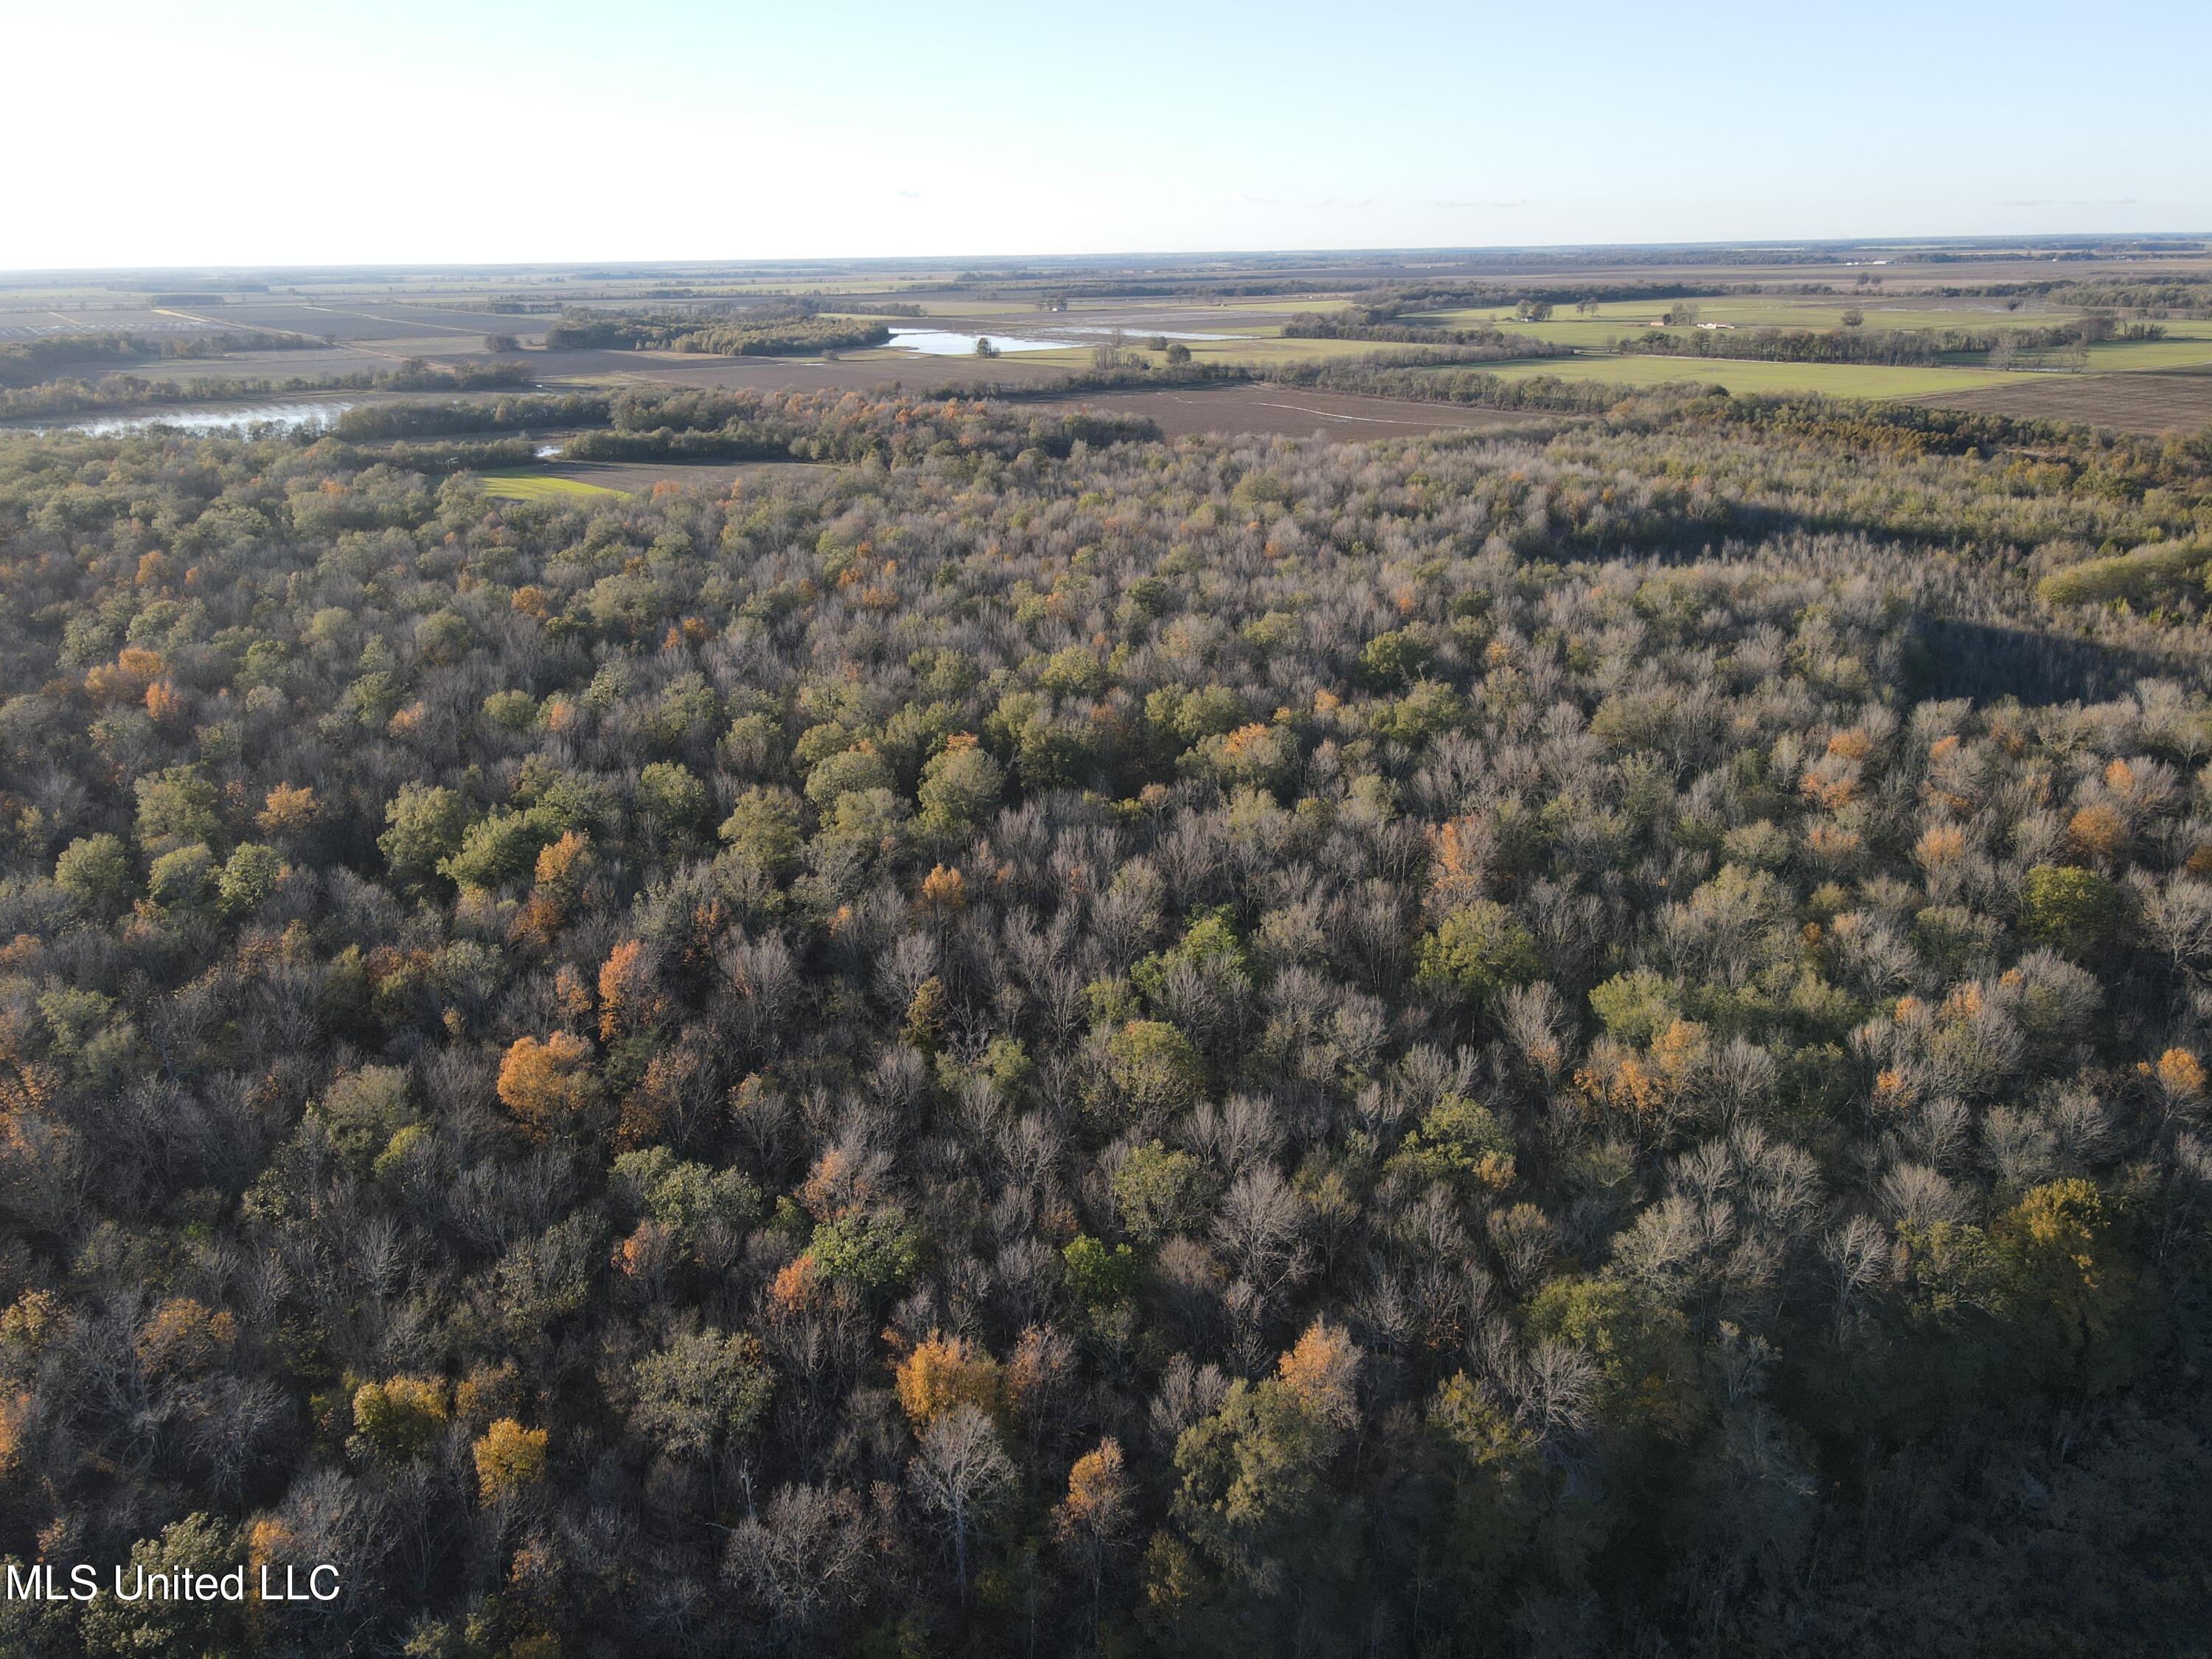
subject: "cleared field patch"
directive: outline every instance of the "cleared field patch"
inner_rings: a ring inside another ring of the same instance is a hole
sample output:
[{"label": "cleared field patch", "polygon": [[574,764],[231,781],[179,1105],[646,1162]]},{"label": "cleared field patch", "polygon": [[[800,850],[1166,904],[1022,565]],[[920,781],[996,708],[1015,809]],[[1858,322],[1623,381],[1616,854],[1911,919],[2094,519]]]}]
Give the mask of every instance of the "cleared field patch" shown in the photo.
[{"label": "cleared field patch", "polygon": [[[2066,309],[2025,304],[2008,311],[2001,301],[1985,301],[1946,304],[1926,301],[1887,303],[1873,296],[1823,295],[1794,301],[1776,295],[1692,301],[1699,321],[1749,328],[1772,327],[1824,331],[1844,327],[1845,312],[1856,310],[1862,315],[1861,327],[1867,331],[1972,330],[2045,326],[2079,314]],[[1664,314],[1665,306],[1644,307],[1653,318]]]},{"label": "cleared field patch", "polygon": [[838,469],[831,464],[781,460],[735,462],[726,460],[572,461],[556,459],[523,475],[571,483],[620,495],[650,495],[663,487],[724,493],[738,488],[765,488],[779,483],[797,483],[832,475]]},{"label": "cleared field patch", "polygon": [[1488,313],[1464,310],[1449,313],[1425,313],[1417,320],[1435,323],[1442,329],[1495,329],[1509,334],[1525,337],[1579,349],[1607,349],[1620,339],[1643,332],[1642,323],[1558,318],[1540,322],[1520,322],[1508,313],[1493,319]]},{"label": "cleared field patch", "polygon": [[504,469],[483,472],[484,493],[493,498],[521,501],[585,501],[598,498],[613,498],[631,493],[571,477],[557,477],[527,469]]}]

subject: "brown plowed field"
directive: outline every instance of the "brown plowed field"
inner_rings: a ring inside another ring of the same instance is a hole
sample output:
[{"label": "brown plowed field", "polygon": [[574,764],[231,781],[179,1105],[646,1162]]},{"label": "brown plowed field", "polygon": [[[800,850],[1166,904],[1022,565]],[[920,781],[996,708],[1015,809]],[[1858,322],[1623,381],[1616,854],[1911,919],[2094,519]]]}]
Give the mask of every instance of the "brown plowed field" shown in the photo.
[{"label": "brown plowed field", "polygon": [[1922,396],[1910,400],[1925,404],[2018,417],[2060,419],[2151,435],[2174,429],[2192,430],[2212,423],[2212,372],[2156,371],[2094,375],[2046,375],[2035,381],[1969,392]]}]

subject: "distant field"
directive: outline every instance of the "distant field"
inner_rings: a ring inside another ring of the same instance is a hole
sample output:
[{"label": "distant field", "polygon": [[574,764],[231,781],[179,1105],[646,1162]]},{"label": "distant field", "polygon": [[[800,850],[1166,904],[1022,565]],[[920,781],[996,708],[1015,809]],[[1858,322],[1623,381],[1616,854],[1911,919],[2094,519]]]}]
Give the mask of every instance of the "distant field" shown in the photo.
[{"label": "distant field", "polygon": [[[2141,342],[2107,342],[2087,348],[2090,371],[2100,373],[2130,372],[2191,368],[2212,364],[2212,337],[2169,337],[2165,340]],[[2194,325],[2203,329],[2210,325],[2200,323]]]},{"label": "distant field", "polygon": [[[1266,262],[1151,257],[1115,264],[894,265],[872,263],[262,272],[267,292],[235,292],[238,273],[89,273],[76,283],[47,274],[0,286],[0,339],[45,337],[55,331],[118,329],[173,338],[223,327],[285,330],[330,340],[296,350],[132,364],[129,373],[182,381],[299,377],[311,381],[392,368],[404,359],[483,360],[484,335],[511,333],[534,348],[561,308],[672,305],[778,295],[897,299],[946,329],[1061,342],[989,361],[879,349],[829,358],[720,358],[650,351],[531,352],[522,360],[533,383],[545,391],[643,383],[788,391],[1039,382],[1089,367],[1091,350],[1118,326],[1127,349],[1158,362],[1145,342],[1154,333],[1224,335],[1182,342],[1200,362],[1257,368],[1404,350],[1400,343],[1282,339],[1281,325],[1297,312],[1333,313],[1388,285],[1548,289],[1664,283],[1706,288],[1693,303],[1703,322],[1830,331],[1856,309],[1869,331],[2046,326],[2081,314],[2038,296],[1944,298],[1933,287],[2096,276],[2136,282],[2206,270],[2201,251],[2127,251],[2125,259],[2056,268],[2048,256],[1977,248],[1965,262],[1903,247],[1797,266],[1712,259],[1597,261],[1566,250],[1554,262],[1491,252],[1305,256]],[[2153,431],[2210,420],[2194,370],[2212,370],[2212,320],[2164,320],[2165,338],[2089,347],[2087,373],[1994,372],[1963,362],[1926,367],[1777,363],[1717,357],[1616,355],[1613,343],[1644,331],[1677,301],[1607,301],[1585,314],[1561,303],[1544,323],[1516,322],[1506,305],[1439,309],[1421,319],[1448,327],[1497,326],[1579,355],[1492,365],[1493,373],[1635,385],[1684,380],[1746,392],[1914,398]],[[1163,428],[1175,433],[1235,406],[1247,430],[1312,418],[1298,410],[1217,403],[1198,391],[1159,406]],[[1325,284],[1328,292],[1234,295],[1206,291],[1257,281]],[[1092,285],[1160,289],[1143,295],[1083,295],[1053,312],[1038,301]],[[1413,416],[1346,411],[1326,428],[1343,434]],[[1774,288],[1826,282],[1832,294],[1729,291],[1735,282]],[[575,476],[601,488],[649,489],[661,473],[643,480]],[[100,379],[114,364],[57,365],[57,376]],[[1854,290],[1884,252],[1880,290]],[[169,294],[208,297],[155,307],[154,295]],[[544,309],[504,312],[489,307],[515,301]]]},{"label": "distant field", "polygon": [[1677,382],[1719,385],[1734,392],[1816,392],[1836,396],[1880,398],[1979,390],[2010,383],[2053,378],[2042,374],[1960,368],[1813,364],[1638,355],[1583,356],[1510,362],[1488,367],[1488,371],[1515,380],[1548,374],[1564,380],[1643,386]]},{"label": "distant field", "polygon": [[[1822,331],[1841,328],[1846,307],[1860,309],[1866,331],[1923,331],[2041,327],[2066,321],[2079,313],[2029,301],[2009,312],[1998,301],[1893,302],[1838,296],[1812,296],[1801,302],[1781,295],[1741,298],[1714,297],[1686,301],[1606,302],[1590,317],[1560,306],[1553,317],[1542,322],[1521,322],[1505,307],[1467,307],[1417,314],[1420,320],[1453,328],[1491,326],[1587,350],[1602,350],[1619,339],[1640,336],[1656,325],[1673,303],[1695,304],[1700,323],[1725,323],[1740,329],[1774,327]],[[2167,337],[2157,341],[2112,342],[2090,348],[2092,368],[2103,372],[2147,370],[2212,362],[2212,323],[2184,319],[2162,323]],[[1692,338],[1692,329],[1679,326],[1666,331],[1678,338]]]},{"label": "distant field", "polygon": [[1720,386],[1736,394],[1808,392],[1842,397],[1905,400],[2025,417],[2067,420],[2148,434],[2212,424],[2212,362],[2203,371],[2071,374],[2039,371],[1998,372],[1966,368],[1804,364],[1638,355],[1592,355],[1498,365],[1492,372],[1514,380],[1548,374],[1562,380],[1646,386],[1672,382]]},{"label": "distant field", "polygon": [[[1864,329],[1911,331],[2040,325],[2063,319],[2075,313],[2027,301],[2010,311],[1996,300],[1887,301],[1876,298],[1829,295],[1794,300],[1784,296],[1708,297],[1681,302],[1697,306],[1699,321],[1731,324],[1740,327],[1778,327],[1826,330],[1842,327],[1846,311],[1859,311]],[[1668,306],[1647,301],[1601,307],[1601,314],[1639,324],[1662,318]]]}]

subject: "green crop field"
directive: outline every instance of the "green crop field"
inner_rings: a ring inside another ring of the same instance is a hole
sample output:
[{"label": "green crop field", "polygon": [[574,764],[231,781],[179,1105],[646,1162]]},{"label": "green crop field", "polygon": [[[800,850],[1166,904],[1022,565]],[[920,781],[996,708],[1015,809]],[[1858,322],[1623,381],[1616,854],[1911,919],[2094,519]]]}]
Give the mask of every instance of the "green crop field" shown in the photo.
[{"label": "green crop field", "polygon": [[1644,386],[1675,382],[1720,385],[1735,392],[1818,392],[1834,396],[1881,398],[1972,391],[2046,378],[2037,374],[1960,368],[1816,364],[1651,356],[1590,355],[1563,359],[1533,360],[1498,365],[1490,371],[1514,380],[1548,374],[1560,379]]},{"label": "green crop field", "polygon": [[1556,318],[1541,322],[1521,322],[1503,313],[1493,320],[1490,313],[1466,309],[1434,314],[1447,328],[1495,327],[1504,331],[1527,336],[1577,349],[1603,349],[1620,339],[1643,332],[1643,320],[1632,322],[1625,318],[1608,320]]},{"label": "green crop field", "polygon": [[497,499],[526,501],[574,501],[580,503],[603,497],[617,497],[628,493],[573,479],[555,477],[521,469],[508,469],[483,472],[486,495]]},{"label": "green crop field", "polygon": [[2170,337],[2155,341],[2118,341],[2099,343],[2087,348],[2089,369],[2102,373],[2164,369],[2212,364],[2212,337]]},{"label": "green crop field", "polygon": [[1270,331],[1249,333],[1223,340],[1185,342],[1195,359],[1235,364],[1261,364],[1320,359],[1355,358],[1409,349],[1403,345],[1362,340],[1284,338]]}]

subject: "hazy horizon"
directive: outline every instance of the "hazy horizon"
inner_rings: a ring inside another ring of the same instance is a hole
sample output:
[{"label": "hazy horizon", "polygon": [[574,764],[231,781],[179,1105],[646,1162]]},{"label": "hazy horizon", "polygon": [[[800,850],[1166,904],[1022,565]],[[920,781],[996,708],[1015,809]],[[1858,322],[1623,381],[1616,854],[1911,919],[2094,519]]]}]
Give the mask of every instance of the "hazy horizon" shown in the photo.
[{"label": "hazy horizon", "polygon": [[2002,248],[2019,244],[2108,243],[2116,240],[2188,243],[2212,238],[2212,229],[2178,228],[2113,233],[2059,230],[1971,236],[1850,234],[1828,237],[1431,245],[1109,249],[1084,254],[1023,249],[996,252],[957,250],[940,254],[732,255],[660,258],[606,252],[561,259],[266,261],[212,260],[167,264],[153,263],[0,267],[0,276],[16,276],[240,273],[516,272],[631,267],[661,270],[794,267],[870,267],[1044,264],[1092,265],[1153,261],[1189,263],[1269,257],[1288,259],[1363,259],[1425,257],[1473,261],[1488,256],[1543,254],[1765,252],[1826,249]]},{"label": "hazy horizon", "polygon": [[[0,116],[0,143],[29,158],[0,240],[0,270],[488,264],[1102,255],[1124,251],[1522,247],[1950,236],[2147,234],[2212,222],[2203,101],[2143,96],[2137,52],[2052,54],[2079,20],[2054,4],[1966,7],[1934,17],[1898,3],[1810,21],[1731,3],[1668,16],[1605,3],[1564,37],[1505,9],[1383,6],[1354,34],[1316,7],[1132,8],[1110,29],[1006,6],[967,9],[957,26],[866,3],[823,21],[778,9],[657,0],[609,30],[584,6],[338,4],[311,14],[229,0],[187,14],[131,0],[106,13],[36,4],[12,28],[20,62],[90,69],[28,76]],[[2212,50],[2212,12],[2140,3],[2100,30],[2179,63]]]}]

